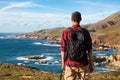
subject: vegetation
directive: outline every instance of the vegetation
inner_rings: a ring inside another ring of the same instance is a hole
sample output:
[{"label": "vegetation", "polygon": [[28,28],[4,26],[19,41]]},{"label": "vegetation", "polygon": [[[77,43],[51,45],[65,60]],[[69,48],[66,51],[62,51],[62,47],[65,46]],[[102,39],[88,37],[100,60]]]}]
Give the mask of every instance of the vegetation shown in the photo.
[{"label": "vegetation", "polygon": [[104,72],[98,73],[93,73],[91,76],[90,80],[120,80],[120,71],[116,72],[106,72],[102,73]]},{"label": "vegetation", "polygon": [[[5,63],[1,63],[0,66],[0,80],[59,80],[59,78],[60,74],[56,74],[48,72],[42,71],[39,70],[32,67],[24,66],[17,65]],[[118,72],[112,72],[100,73],[96,72],[98,73],[95,72],[91,74],[91,76],[90,80],[120,80],[120,71]]]},{"label": "vegetation", "polygon": [[56,28],[43,30],[37,31],[32,33],[32,34],[39,35],[45,37],[49,37],[47,36],[52,37],[54,37],[52,36],[57,37],[61,37],[61,35],[63,31],[65,28],[66,27],[61,27],[63,28]]},{"label": "vegetation", "polygon": [[34,68],[25,66],[21,66],[10,64],[1,63],[0,66],[0,80],[58,80],[58,78],[59,76],[49,72],[40,71]]}]

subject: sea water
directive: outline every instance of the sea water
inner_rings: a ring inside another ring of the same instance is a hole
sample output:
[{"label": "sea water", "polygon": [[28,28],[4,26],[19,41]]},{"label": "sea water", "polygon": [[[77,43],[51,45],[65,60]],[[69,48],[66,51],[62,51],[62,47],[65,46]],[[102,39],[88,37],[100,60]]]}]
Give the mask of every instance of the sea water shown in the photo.
[{"label": "sea water", "polygon": [[[59,73],[61,70],[61,65],[60,61],[61,63],[60,49],[60,45],[51,44],[50,45],[49,40],[37,39],[16,39],[11,37],[17,34],[5,33],[0,33],[0,62],[3,63],[10,63],[20,65],[24,65],[34,67],[41,70],[48,71],[56,73]],[[103,52],[94,51],[93,54],[96,55],[100,56],[104,55],[105,56],[109,56],[112,52],[116,52],[115,51],[114,49],[110,49],[107,51],[101,51]],[[43,55],[47,57],[44,59],[28,59],[24,57],[27,56],[33,56],[36,55]],[[94,70],[100,72],[112,71],[110,69],[106,69],[102,66],[100,67],[94,67]],[[44,61],[47,63],[45,64],[41,64],[37,63],[40,61]]]}]

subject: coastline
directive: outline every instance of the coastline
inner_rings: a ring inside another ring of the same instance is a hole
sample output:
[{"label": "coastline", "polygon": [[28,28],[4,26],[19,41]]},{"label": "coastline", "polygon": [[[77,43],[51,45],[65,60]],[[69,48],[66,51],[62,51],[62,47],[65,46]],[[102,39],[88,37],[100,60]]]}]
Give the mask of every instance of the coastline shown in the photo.
[{"label": "coastline", "polygon": [[[26,80],[24,79],[33,80],[35,79],[36,80],[45,80],[49,79],[54,80],[59,80],[59,74],[54,75],[56,74],[54,73],[43,71],[41,71],[37,69],[34,70],[36,71],[33,70],[29,67],[25,68],[25,69],[21,67],[20,68],[17,64],[17,67],[15,64],[15,66],[12,64],[8,64],[7,66],[1,68],[5,71],[0,70],[1,72],[1,76],[1,80],[4,80],[4,79],[5,77],[5,79],[6,80],[11,80],[9,79],[14,80],[19,80],[20,77],[20,80]],[[95,80],[96,74],[100,79],[101,80],[101,79],[98,75],[101,75],[101,76],[102,77],[103,77],[103,79],[113,79],[111,78],[106,77],[108,74],[109,77],[111,77],[112,74],[115,80],[120,79],[115,76],[120,76],[118,74],[120,73],[116,71],[113,71],[109,72],[94,72],[90,75],[94,77],[91,77],[91,80]],[[38,77],[42,74],[47,75],[48,75],[47,79],[44,75],[43,79]],[[38,74],[38,75],[33,74],[36,76],[34,76],[32,75],[32,72]],[[15,70],[15,74],[19,74],[18,75],[14,75],[14,68]],[[25,72],[24,76],[22,73],[21,75],[21,72]],[[102,75],[102,74],[105,74],[106,76],[103,76]],[[19,65],[25,67],[27,66]],[[28,71],[27,68],[30,68]],[[5,64],[6,65],[6,63],[2,64],[4,65]],[[53,79],[51,78],[49,77],[53,77]],[[51,75],[53,76],[48,76]],[[3,79],[2,77],[4,77]],[[97,80],[99,80],[98,78]],[[11,71],[8,71],[9,70]],[[6,71],[8,72],[5,72]],[[11,73],[8,73],[9,72]],[[51,74],[48,74],[49,73]]]},{"label": "coastline", "polygon": [[[120,46],[116,45],[111,45],[113,46],[105,44],[104,42],[100,43],[101,41],[98,40],[98,42],[95,38],[95,41],[93,38],[93,46],[95,43],[96,46],[94,50],[97,51],[105,51],[103,50],[107,51],[109,47],[110,48],[116,49],[116,52],[115,53],[111,53],[110,56],[106,57],[107,56],[100,56],[102,57],[95,56],[94,66],[95,64],[95,66],[99,66],[100,67],[102,65],[106,65],[105,68],[110,69],[120,70],[120,66],[118,65],[116,65],[116,63],[120,63]],[[33,32],[31,36],[31,34],[29,35],[27,34],[17,35],[16,38],[25,38],[36,39],[40,39],[49,40],[50,45],[51,44],[55,44],[59,45],[60,43],[60,37],[56,36],[58,37],[53,36],[51,37],[47,36],[49,37],[45,36],[43,37],[45,38],[41,37],[39,36],[41,35],[35,35]],[[97,43],[94,42],[97,41]],[[97,63],[96,61],[97,59]]]}]

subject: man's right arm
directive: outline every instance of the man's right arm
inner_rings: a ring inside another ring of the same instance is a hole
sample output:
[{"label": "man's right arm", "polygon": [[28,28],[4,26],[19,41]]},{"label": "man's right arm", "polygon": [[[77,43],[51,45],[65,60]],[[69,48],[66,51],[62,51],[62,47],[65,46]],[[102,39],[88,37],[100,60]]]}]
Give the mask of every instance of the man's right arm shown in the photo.
[{"label": "man's right arm", "polygon": [[86,35],[87,39],[86,37],[87,47],[88,52],[89,64],[90,72],[93,72],[93,59],[92,46],[92,41],[89,31],[85,29]]},{"label": "man's right arm", "polygon": [[88,51],[89,63],[89,67],[91,74],[93,71],[93,58],[92,49]]}]

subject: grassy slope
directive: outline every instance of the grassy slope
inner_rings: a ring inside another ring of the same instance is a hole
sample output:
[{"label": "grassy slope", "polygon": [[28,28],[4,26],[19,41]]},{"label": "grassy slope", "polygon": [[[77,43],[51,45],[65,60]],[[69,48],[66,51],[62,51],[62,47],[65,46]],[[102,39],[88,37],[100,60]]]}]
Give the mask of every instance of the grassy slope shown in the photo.
[{"label": "grassy slope", "polygon": [[[3,63],[5,64],[0,64],[0,80],[59,80],[59,74],[55,74],[48,72],[41,71],[36,69],[34,69],[30,67],[20,66],[11,64],[7,64]],[[115,72],[103,73],[92,73],[90,80],[120,80],[120,70],[119,72]]]},{"label": "grassy slope", "polygon": [[58,75],[57,75],[47,72],[40,71],[36,69],[33,69],[29,67],[21,66],[10,64],[0,64],[0,80],[58,80]]},{"label": "grassy slope", "polygon": [[[104,41],[103,42],[107,45],[112,45],[110,46],[115,45],[120,45],[120,11],[110,16],[103,20],[99,21],[99,22],[92,25],[87,28],[90,29],[96,29],[96,32],[92,34],[94,34],[94,36],[98,35],[96,36],[101,36],[102,35],[104,39]],[[109,24],[109,22],[115,23],[113,25]],[[103,28],[104,27],[106,28]]]},{"label": "grassy slope", "polygon": [[98,31],[93,34],[100,35],[105,35],[104,43],[105,42],[111,42],[109,43],[114,45],[115,43],[116,45],[119,44],[120,46],[120,26],[118,25],[114,26],[116,27],[111,27],[104,29],[96,30]]}]

